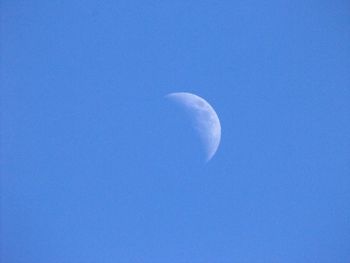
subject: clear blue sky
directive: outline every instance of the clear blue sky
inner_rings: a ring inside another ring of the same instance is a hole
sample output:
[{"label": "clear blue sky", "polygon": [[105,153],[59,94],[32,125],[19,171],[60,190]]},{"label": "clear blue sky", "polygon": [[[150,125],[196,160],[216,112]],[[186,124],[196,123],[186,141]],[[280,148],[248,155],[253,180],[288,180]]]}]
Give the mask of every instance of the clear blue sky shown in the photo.
[{"label": "clear blue sky", "polygon": [[[350,4],[347,0],[233,1],[71,1],[35,1],[1,0],[1,263],[10,263],[209,262],[350,263]],[[198,136],[178,109],[164,99],[164,95],[178,91],[192,92],[208,100],[217,111],[222,124],[222,141],[217,153],[209,163],[204,163]]]}]

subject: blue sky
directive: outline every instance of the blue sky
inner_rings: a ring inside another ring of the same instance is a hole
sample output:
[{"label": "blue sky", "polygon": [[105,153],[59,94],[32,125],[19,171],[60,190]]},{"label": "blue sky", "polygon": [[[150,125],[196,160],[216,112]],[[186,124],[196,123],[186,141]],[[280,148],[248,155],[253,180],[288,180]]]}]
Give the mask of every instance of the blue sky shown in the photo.
[{"label": "blue sky", "polygon": [[[96,262],[350,262],[350,12],[349,3],[343,0],[265,1],[39,1],[3,0],[1,10],[1,259],[3,263]],[[192,92],[208,100],[216,110],[222,124],[222,140],[217,153],[210,162],[204,163],[199,137],[181,112],[164,98],[166,94],[178,91]]]}]

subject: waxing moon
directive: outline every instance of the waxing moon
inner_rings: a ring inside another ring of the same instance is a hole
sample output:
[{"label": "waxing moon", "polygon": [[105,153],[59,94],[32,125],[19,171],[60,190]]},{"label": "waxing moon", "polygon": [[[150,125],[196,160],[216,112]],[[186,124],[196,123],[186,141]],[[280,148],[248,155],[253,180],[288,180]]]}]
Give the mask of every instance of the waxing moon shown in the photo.
[{"label": "waxing moon", "polygon": [[194,94],[186,92],[177,92],[175,93],[170,93],[165,97],[173,100],[186,108],[194,121],[194,127],[198,132],[203,143],[205,147],[206,153],[206,161],[209,161],[215,154],[219,146],[221,138],[221,125],[218,116],[213,108],[207,101],[200,97]]}]

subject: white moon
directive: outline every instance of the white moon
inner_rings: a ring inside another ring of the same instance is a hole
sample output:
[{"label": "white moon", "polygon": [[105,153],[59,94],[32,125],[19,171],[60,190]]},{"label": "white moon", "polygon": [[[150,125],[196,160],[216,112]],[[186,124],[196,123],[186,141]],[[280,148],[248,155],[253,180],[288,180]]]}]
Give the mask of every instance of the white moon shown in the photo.
[{"label": "white moon", "polygon": [[177,92],[166,95],[166,98],[169,98],[179,103],[185,107],[190,113],[194,120],[195,127],[199,134],[205,147],[206,151],[206,161],[209,161],[215,154],[219,146],[221,138],[221,125],[218,116],[213,108],[207,101],[200,97],[194,94],[185,92]]}]

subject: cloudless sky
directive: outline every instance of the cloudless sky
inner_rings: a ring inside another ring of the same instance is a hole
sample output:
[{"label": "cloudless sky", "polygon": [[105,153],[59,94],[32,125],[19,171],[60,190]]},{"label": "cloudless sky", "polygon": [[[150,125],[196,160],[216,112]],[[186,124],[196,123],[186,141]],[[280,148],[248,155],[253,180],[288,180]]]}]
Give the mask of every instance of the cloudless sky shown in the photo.
[{"label": "cloudless sky", "polygon": [[[350,4],[347,0],[195,1],[110,1],[43,1],[1,0],[1,242],[0,259],[2,263],[173,262],[288,262],[350,263]],[[217,154],[206,164],[198,135],[180,110],[163,97],[167,94],[179,91],[192,92],[206,99],[216,110],[222,124],[222,139]]]}]

